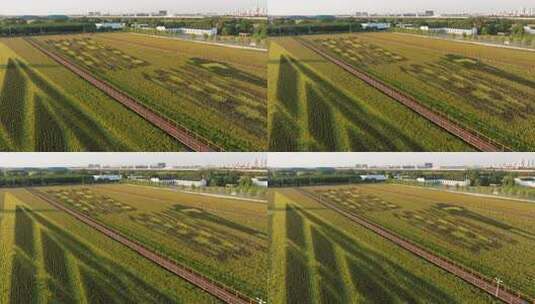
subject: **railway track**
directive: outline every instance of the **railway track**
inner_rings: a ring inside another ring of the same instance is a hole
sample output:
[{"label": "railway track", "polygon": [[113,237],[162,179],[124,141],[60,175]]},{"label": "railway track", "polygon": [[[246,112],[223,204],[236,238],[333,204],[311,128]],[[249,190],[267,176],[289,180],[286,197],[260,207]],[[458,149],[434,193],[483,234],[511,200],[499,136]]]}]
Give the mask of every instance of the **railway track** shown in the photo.
[{"label": "railway track", "polygon": [[251,298],[235,290],[204,276],[190,268],[177,264],[136,242],[131,240],[127,237],[117,231],[113,230],[83,214],[64,206],[50,198],[46,195],[34,189],[26,188],[30,193],[45,201],[54,207],[72,216],[80,221],[110,238],[118,242],[170,272],[176,275],[217,298],[226,303],[233,304],[249,304],[266,303]]},{"label": "railway track", "polygon": [[86,70],[60,55],[47,49],[31,38],[24,38],[28,43],[55,61],[63,66],[126,107],[183,144],[188,148],[196,152],[200,152],[223,151],[224,149],[212,143],[207,139],[172,121],[148,108],[138,101],[113,86],[109,83],[94,76]]},{"label": "railway track", "polygon": [[486,152],[513,151],[512,149],[491,139],[475,130],[466,129],[450,119],[424,105],[417,100],[368,74],[357,69],[342,60],[335,57],[320,49],[305,39],[301,38],[296,38],[302,45],[309,49],[363,81],[378,90],[382,93],[397,101],[431,122],[475,148],[481,151]]},{"label": "railway track", "polygon": [[470,269],[436,255],[394,233],[389,231],[378,225],[360,216],[348,212],[338,207],[320,196],[315,195],[306,190],[298,189],[299,192],[319,203],[325,207],[337,212],[352,221],[370,230],[421,258],[433,264],[484,291],[502,301],[509,304],[535,304],[535,300],[519,292],[503,286],[498,287],[492,280]]}]

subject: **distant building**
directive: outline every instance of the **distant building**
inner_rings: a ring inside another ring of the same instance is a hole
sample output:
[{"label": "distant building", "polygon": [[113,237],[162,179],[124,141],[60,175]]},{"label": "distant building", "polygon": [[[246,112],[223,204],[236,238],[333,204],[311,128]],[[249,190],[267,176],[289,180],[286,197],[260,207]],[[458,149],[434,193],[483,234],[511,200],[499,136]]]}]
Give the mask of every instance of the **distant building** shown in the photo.
[{"label": "distant building", "polygon": [[187,35],[191,35],[202,36],[206,35],[212,37],[210,36],[215,36],[219,33],[218,32],[217,28],[206,29],[186,28],[185,27],[179,28],[175,28],[165,29],[165,27],[164,26],[164,30],[170,32],[182,34]]},{"label": "distant building", "polygon": [[530,34],[535,35],[535,25],[528,25],[524,27],[524,29],[525,33],[526,33]]},{"label": "distant building", "polygon": [[520,186],[527,187],[535,188],[535,177],[518,177],[520,178],[515,178],[515,183]]},{"label": "distant building", "polygon": [[425,16],[434,16],[434,11],[432,10],[426,10],[425,12]]},{"label": "distant building", "polygon": [[268,179],[265,177],[256,177],[251,179],[253,185],[260,187],[268,187]]},{"label": "distant building", "polygon": [[427,179],[423,177],[420,177],[415,180],[420,183],[431,184],[442,185],[449,186],[453,186],[466,187],[471,185],[471,180],[467,179],[461,181],[457,180],[439,179]]},{"label": "distant building", "polygon": [[478,34],[478,32],[477,28],[466,29],[452,28],[431,28],[427,26],[422,26],[421,25],[420,30],[438,33],[450,34],[455,35],[459,35],[474,36]]},{"label": "distant building", "polygon": [[198,180],[179,180],[177,179],[165,178],[154,177],[149,180],[153,183],[156,183],[164,185],[184,186],[185,187],[206,187],[208,182],[204,179]]},{"label": "distant building", "polygon": [[207,185],[207,181],[204,179],[202,179],[198,181],[192,180],[174,180],[174,185],[180,186],[191,187],[206,187]]},{"label": "distant building", "polygon": [[385,30],[390,28],[391,27],[391,23],[362,23],[361,25],[364,30],[370,29],[381,30]]},{"label": "distant building", "polygon": [[122,178],[122,176],[120,175],[93,175],[94,182],[95,181],[120,181]]},{"label": "distant building", "polygon": [[109,22],[105,23],[95,23],[96,28],[97,30],[106,29],[119,30],[124,28],[125,27],[125,23],[114,23]]},{"label": "distant building", "polygon": [[384,175],[360,175],[360,178],[364,181],[376,181],[374,182],[381,181],[386,181],[387,179],[388,178]]}]

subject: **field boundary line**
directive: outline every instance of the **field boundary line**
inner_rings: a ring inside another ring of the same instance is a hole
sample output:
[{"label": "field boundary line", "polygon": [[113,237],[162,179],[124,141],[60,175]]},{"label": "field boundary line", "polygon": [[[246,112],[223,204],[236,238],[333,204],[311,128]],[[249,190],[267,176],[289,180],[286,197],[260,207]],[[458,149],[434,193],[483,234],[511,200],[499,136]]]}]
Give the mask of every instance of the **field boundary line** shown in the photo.
[{"label": "field boundary line", "polygon": [[496,195],[480,193],[469,192],[443,189],[428,187],[425,186],[411,185],[400,183],[393,183],[396,185],[400,185],[413,188],[429,190],[436,191],[440,191],[454,194],[458,194],[471,196],[489,198],[505,200],[521,202],[530,203],[535,203],[535,200],[526,199],[511,197]]},{"label": "field boundary line", "polygon": [[294,39],[299,42],[305,47],[312,51],[361,80],[382,93],[393,99],[434,124],[479,150],[485,152],[489,152],[512,151],[512,149],[486,136],[475,130],[465,128],[458,123],[424,105],[414,98],[398,90],[384,82],[354,67],[342,60],[334,57],[314,46],[312,42],[300,37]]},{"label": "field boundary line", "polygon": [[108,82],[98,78],[88,71],[60,55],[43,47],[40,43],[31,38],[24,38],[24,40],[50,58],[75,74],[88,82],[93,86],[149,122],[180,142],[190,149],[197,152],[225,151],[220,147],[182,125],[163,116],[151,109],[147,107],[137,100],[113,86]]},{"label": "field boundary line", "polygon": [[211,42],[203,41],[190,40],[188,39],[177,37],[173,37],[161,36],[153,34],[148,34],[136,32],[126,32],[128,33],[155,38],[174,40],[177,40],[187,42],[197,43],[207,45],[217,46],[224,47],[239,49],[255,51],[264,52],[268,52],[268,49],[251,47],[235,45],[220,43]]},{"label": "field boundary line", "polygon": [[31,194],[43,200],[58,209],[66,213],[108,237],[120,243],[142,256],[158,265],[164,269],[180,277],[195,286],[216,297],[226,303],[233,304],[255,304],[260,301],[254,300],[243,294],[218,282],[213,280],[190,268],[183,265],[179,265],[168,259],[149,249],[137,242],[132,240],[121,233],[81,213],[63,205],[55,201],[39,191],[31,188],[24,188]]},{"label": "field boundary line", "polygon": [[500,48],[507,49],[522,51],[535,52],[535,49],[518,47],[516,46],[505,45],[489,43],[474,41],[459,40],[447,38],[432,36],[421,35],[409,33],[397,32],[393,32],[391,33],[401,34],[405,35],[431,39],[442,40],[453,42],[465,43],[470,44],[484,46]]},{"label": "field boundary line", "polygon": [[510,288],[503,286],[498,289],[492,279],[488,278],[482,274],[448,259],[437,255],[399,235],[386,229],[380,225],[355,214],[350,213],[336,206],[325,199],[306,190],[294,188],[300,193],[329,209],[336,212],[354,222],[390,241],[413,254],[469,283],[508,304],[535,304],[535,300],[530,297]]},{"label": "field boundary line", "polygon": [[242,197],[233,196],[217,194],[213,193],[201,192],[197,192],[182,190],[177,189],[169,187],[161,187],[150,185],[131,183],[126,183],[126,185],[133,186],[139,186],[146,187],[163,190],[174,192],[179,192],[188,194],[206,196],[211,197],[228,199],[233,200],[240,200],[266,204],[268,203],[268,200],[255,199],[251,199]]}]

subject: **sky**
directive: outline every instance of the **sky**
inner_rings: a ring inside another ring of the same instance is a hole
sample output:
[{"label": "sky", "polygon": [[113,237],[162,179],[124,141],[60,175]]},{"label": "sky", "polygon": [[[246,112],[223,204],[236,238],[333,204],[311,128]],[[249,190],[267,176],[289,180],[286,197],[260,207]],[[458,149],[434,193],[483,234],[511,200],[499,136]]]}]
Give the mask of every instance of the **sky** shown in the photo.
[{"label": "sky", "polygon": [[[219,12],[221,13],[234,11],[237,9],[252,9],[257,7],[257,0],[197,0],[193,1],[179,0],[139,0],[135,1],[129,0],[65,0],[2,0],[0,7],[0,15],[38,15],[61,14],[77,14],[86,13],[90,11],[99,11],[102,13],[114,13],[155,12],[162,10],[167,10],[171,13],[196,13]],[[260,7],[267,7],[266,0],[258,0]]]},{"label": "sky", "polygon": [[485,165],[521,162],[522,160],[535,162],[535,153],[479,153],[474,153],[268,153],[268,167],[274,168],[293,167],[335,167],[354,166],[357,164],[380,165],[396,165],[407,164],[418,165],[430,162],[436,165]]},{"label": "sky", "polygon": [[166,162],[169,166],[180,165],[208,165],[219,166],[232,165],[238,163],[254,163],[256,158],[260,160],[265,159],[265,154],[261,153],[0,153],[0,167],[51,167],[74,166],[87,166],[88,164],[119,165],[154,164],[160,162]]},{"label": "sky", "polygon": [[524,7],[531,7],[535,8],[535,0],[450,0],[446,1],[442,0],[411,0],[407,1],[395,0],[331,0],[327,1],[323,0],[268,0],[268,9],[270,15],[310,15],[333,14],[353,14],[358,11],[363,11],[371,13],[420,12],[426,10],[434,10],[440,13],[445,13],[474,12],[479,13],[484,12],[492,12],[506,10],[518,10]]}]

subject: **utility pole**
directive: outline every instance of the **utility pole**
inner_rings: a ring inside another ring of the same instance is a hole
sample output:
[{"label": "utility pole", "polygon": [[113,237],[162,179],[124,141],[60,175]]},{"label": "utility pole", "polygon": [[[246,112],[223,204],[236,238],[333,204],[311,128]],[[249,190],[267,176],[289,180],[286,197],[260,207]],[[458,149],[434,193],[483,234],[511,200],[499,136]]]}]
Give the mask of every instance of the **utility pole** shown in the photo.
[{"label": "utility pole", "polygon": [[497,284],[497,286],[495,296],[498,297],[499,293],[499,287],[502,282],[503,284],[503,280],[502,280],[497,277],[496,276],[495,280]]}]

